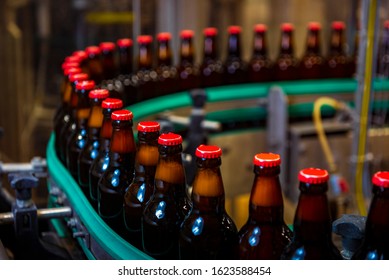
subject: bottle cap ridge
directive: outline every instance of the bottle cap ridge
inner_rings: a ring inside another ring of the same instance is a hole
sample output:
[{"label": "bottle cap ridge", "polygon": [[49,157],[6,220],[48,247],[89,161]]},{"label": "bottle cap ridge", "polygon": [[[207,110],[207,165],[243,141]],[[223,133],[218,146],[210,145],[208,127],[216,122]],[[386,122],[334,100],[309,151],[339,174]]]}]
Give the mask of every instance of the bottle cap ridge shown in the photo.
[{"label": "bottle cap ridge", "polygon": [[389,188],[389,171],[382,171],[375,173],[372,179],[372,183],[377,186],[385,188]]},{"label": "bottle cap ridge", "polygon": [[160,129],[160,124],[158,122],[154,121],[143,121],[138,123],[137,130],[140,132],[158,132]]},{"label": "bottle cap ridge", "polygon": [[150,44],[153,40],[152,36],[148,35],[141,35],[137,37],[137,42],[140,44]]},{"label": "bottle cap ridge", "polygon": [[81,50],[76,50],[78,51],[74,51],[72,54],[72,56],[74,56],[79,57],[81,61],[85,60],[87,57],[87,55],[85,51]]},{"label": "bottle cap ridge", "polygon": [[278,166],[281,164],[281,160],[280,155],[272,153],[260,153],[255,155],[253,161],[254,165],[258,166],[267,167],[273,167]]},{"label": "bottle cap ridge", "polygon": [[241,32],[241,27],[239,26],[229,26],[228,29],[228,33],[231,34],[240,34]]},{"label": "bottle cap ridge", "polygon": [[61,66],[62,70],[65,70],[67,68],[78,68],[80,67],[80,63],[78,62],[63,62]]},{"label": "bottle cap ridge", "polygon": [[180,34],[180,37],[183,39],[189,39],[194,37],[194,31],[190,30],[182,30]]},{"label": "bottle cap ridge", "polygon": [[316,168],[307,168],[300,171],[298,177],[299,181],[306,183],[313,184],[317,184],[326,183],[329,179],[329,175],[327,171],[327,170]]},{"label": "bottle cap ridge", "polygon": [[221,157],[222,155],[222,151],[220,147],[213,145],[199,145],[196,150],[195,155],[200,158],[204,158],[208,159]]},{"label": "bottle cap ridge", "polygon": [[95,89],[90,91],[88,96],[89,96],[90,99],[95,99],[93,98],[102,99],[107,99],[105,98],[109,97],[109,91],[106,89]]},{"label": "bottle cap ridge", "polygon": [[108,98],[103,101],[102,106],[103,109],[121,109],[123,107],[123,103],[122,100],[114,98]]},{"label": "bottle cap ridge", "polygon": [[97,46],[88,46],[85,50],[85,51],[88,56],[93,55],[99,55],[101,52],[100,48]]},{"label": "bottle cap ridge", "polygon": [[290,32],[294,30],[294,25],[290,23],[283,23],[281,26],[281,30],[285,32]]},{"label": "bottle cap ridge", "polygon": [[308,25],[308,29],[312,31],[317,31],[321,30],[321,24],[318,22],[310,22]]},{"label": "bottle cap ridge", "polygon": [[212,37],[217,35],[218,31],[217,28],[211,27],[207,27],[209,28],[205,28],[203,31],[203,34],[206,36]]},{"label": "bottle cap ridge", "polygon": [[174,133],[163,133],[165,134],[161,134],[158,139],[158,144],[168,146],[172,146],[182,144],[182,136]]},{"label": "bottle cap ridge", "polygon": [[256,24],[254,27],[254,31],[258,33],[262,33],[267,31],[267,25],[263,24]]},{"label": "bottle cap ridge", "polygon": [[113,120],[124,121],[128,121],[133,119],[133,113],[131,111],[123,109],[124,110],[120,110],[114,111],[111,115],[111,119]]},{"label": "bottle cap ridge", "polygon": [[103,51],[113,51],[116,47],[116,45],[112,42],[101,42],[99,45],[100,50]]},{"label": "bottle cap ridge", "polygon": [[133,43],[132,39],[128,38],[121,38],[123,39],[118,39],[117,41],[117,45],[121,48],[127,47],[131,47],[133,44]]},{"label": "bottle cap ridge", "polygon": [[157,40],[160,41],[170,41],[171,39],[171,33],[167,32],[162,32],[157,35]]},{"label": "bottle cap ridge", "polygon": [[76,62],[80,63],[82,59],[78,56],[72,55],[71,56],[67,56],[64,60],[64,62]]},{"label": "bottle cap ridge", "polygon": [[345,23],[341,21],[336,21],[332,22],[332,29],[339,30],[344,30],[345,28]]},{"label": "bottle cap ridge", "polygon": [[79,90],[91,90],[95,88],[95,82],[92,80],[84,80],[86,81],[82,81],[76,84],[76,89]]},{"label": "bottle cap ridge", "polygon": [[73,83],[73,82],[77,82],[84,81],[89,79],[89,75],[85,73],[76,73],[74,74],[70,74],[69,77],[69,81]]},{"label": "bottle cap ridge", "polygon": [[77,74],[82,72],[81,68],[77,67],[72,67],[68,68],[65,68],[64,71],[64,75],[67,76],[73,74]]}]

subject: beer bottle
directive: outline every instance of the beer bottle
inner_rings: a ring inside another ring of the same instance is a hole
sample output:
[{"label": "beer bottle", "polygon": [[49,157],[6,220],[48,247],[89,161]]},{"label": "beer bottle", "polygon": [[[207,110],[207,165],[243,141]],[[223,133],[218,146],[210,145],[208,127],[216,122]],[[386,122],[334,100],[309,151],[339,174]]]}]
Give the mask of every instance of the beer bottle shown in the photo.
[{"label": "beer bottle", "polygon": [[389,171],[382,171],[374,174],[372,179],[373,189],[372,187],[373,196],[366,222],[365,229],[365,235],[361,245],[351,259],[374,260],[389,260],[389,242],[388,238],[389,234]]},{"label": "beer bottle", "polygon": [[222,151],[218,146],[200,145],[196,150],[196,156],[197,172],[193,183],[192,198],[193,207],[190,213],[185,219],[181,227],[179,239],[179,254],[180,259],[237,259],[238,247],[238,236],[237,229],[233,221],[226,212],[225,207],[225,193],[220,168]]},{"label": "beer bottle", "polygon": [[96,84],[100,84],[100,83],[103,79],[103,67],[101,59],[101,51],[99,47],[97,46],[88,46],[85,50],[86,53],[88,57],[87,62],[87,67],[88,71],[87,73],[90,77]]},{"label": "beer bottle", "polygon": [[267,26],[263,24],[258,24],[254,26],[253,54],[248,66],[248,78],[249,82],[262,82],[271,81],[273,77],[273,62],[269,59],[267,46],[266,39]]},{"label": "beer bottle", "polygon": [[108,166],[98,182],[98,212],[105,222],[120,235],[122,235],[124,228],[122,212],[123,206],[123,201],[125,190],[132,181],[134,176],[134,168],[136,148],[132,127],[133,123],[133,115],[131,111],[127,110],[116,110],[111,115],[113,131],[111,139],[109,157],[110,157]]},{"label": "beer bottle", "polygon": [[112,124],[111,115],[113,111],[120,110],[123,106],[123,102],[119,99],[108,98],[103,101],[101,106],[103,109],[103,120],[99,136],[99,150],[96,157],[93,161],[89,171],[89,193],[93,206],[97,207],[97,198],[98,182],[100,178],[109,165],[109,150],[112,133]]},{"label": "beer bottle", "polygon": [[186,192],[185,175],[182,160],[182,136],[172,133],[167,133],[159,135],[158,142],[159,158],[156,170],[154,188],[154,192],[149,201],[145,206],[142,217],[142,244],[144,252],[157,259],[178,259],[178,239],[180,226],[186,216],[190,210],[189,200]]},{"label": "beer bottle", "polygon": [[332,229],[329,205],[326,193],[328,189],[328,183],[329,175],[326,170],[315,168],[309,168],[299,171],[299,178],[300,183],[299,188],[301,192],[299,198],[294,220],[294,235],[291,242],[284,251],[281,258],[285,259],[300,260],[304,259],[313,260],[333,260],[342,259],[341,254],[333,243],[331,237]]},{"label": "beer bottle", "polygon": [[115,56],[116,52],[115,53],[116,47],[115,43],[111,42],[103,42],[98,45],[100,46],[99,47],[101,52],[101,62],[103,70],[103,74],[102,77],[104,80],[108,79],[112,79],[117,76],[117,68]]},{"label": "beer bottle", "polygon": [[284,209],[281,186],[279,177],[281,160],[279,154],[265,153],[261,153],[254,156],[254,170],[255,176],[250,196],[249,211],[249,216],[247,221],[243,227],[239,230],[239,259],[280,259],[282,252],[291,240],[292,233],[284,221]]},{"label": "beer bottle", "polygon": [[124,220],[127,232],[126,239],[133,245],[142,250],[141,217],[145,205],[149,200],[154,190],[154,178],[159,155],[158,150],[158,141],[160,126],[158,122],[152,121],[142,121],[137,125],[138,135],[138,144],[135,165],[135,176],[133,181],[127,189],[124,198]]},{"label": "beer bottle", "polygon": [[[69,68],[80,68],[80,62],[68,62],[64,61],[61,66],[63,75],[63,78],[61,82],[60,89],[60,93],[61,99],[63,102],[65,92],[68,86],[69,88],[70,86],[68,78],[68,75],[65,75],[65,70]],[[61,112],[63,103],[62,103],[58,110],[56,112],[54,119],[56,121],[58,114]],[[83,70],[79,71],[82,72],[82,71]]]},{"label": "beer bottle", "polygon": [[384,28],[381,43],[379,48],[378,55],[377,71],[380,76],[388,78],[389,76],[389,20],[384,21]]},{"label": "beer bottle", "polygon": [[321,25],[316,22],[310,22],[308,26],[308,33],[306,43],[306,50],[300,62],[299,69],[300,79],[319,79],[324,77],[324,67],[325,63],[324,59],[321,54],[320,41],[320,35]]},{"label": "beer bottle", "polygon": [[298,78],[298,62],[294,55],[294,47],[293,36],[294,26],[289,23],[285,23],[281,25],[281,32],[280,49],[279,54],[274,66],[274,79],[278,81],[287,80],[294,80]]},{"label": "beer bottle", "polygon": [[224,75],[224,84],[234,84],[243,83],[247,81],[247,67],[246,63],[242,60],[241,55],[241,45],[240,40],[241,28],[238,26],[230,26],[228,29],[228,37],[227,58],[224,67],[225,68]]},{"label": "beer bottle", "polygon": [[185,91],[191,89],[200,87],[200,78],[198,68],[194,62],[194,47],[193,42],[194,32],[191,30],[182,30],[180,34],[181,41],[180,46],[180,62],[177,68],[179,80],[179,91]]},{"label": "beer bottle", "polygon": [[172,64],[172,55],[170,47],[171,38],[171,34],[166,32],[158,34],[157,38],[158,42],[158,58],[156,71],[158,75],[158,84],[157,88],[158,92],[158,96],[165,95],[177,91],[177,80],[178,78],[177,73],[177,69]]},{"label": "beer bottle", "polygon": [[86,80],[88,81],[83,81],[76,84],[76,90],[78,98],[76,110],[76,117],[74,129],[70,134],[67,140],[66,157],[66,161],[67,167],[70,173],[75,179],[77,182],[78,178],[78,158],[81,151],[84,147],[86,143],[87,139],[87,128],[88,118],[90,113],[89,92],[95,88],[95,83],[91,80]]},{"label": "beer bottle", "polygon": [[82,70],[82,72],[87,73],[88,69],[87,68],[87,61],[88,57],[87,53],[83,50],[77,50],[72,53],[72,56],[75,56],[79,58],[80,60],[79,64],[81,65],[79,66]]},{"label": "beer bottle", "polygon": [[118,40],[117,39],[118,52],[119,60],[118,58],[119,64],[119,74],[123,75],[127,75],[133,72],[133,67],[132,50],[133,42],[131,39],[127,38],[123,38]]},{"label": "beer bottle", "polygon": [[328,55],[326,61],[326,70],[325,70],[327,78],[345,78],[349,76],[349,61],[344,48],[345,46],[345,40],[344,36],[345,26],[344,22],[339,21],[335,21],[332,23],[332,27],[330,39],[330,43]]},{"label": "beer bottle", "polygon": [[211,27],[204,29],[203,34],[204,32],[204,44],[203,55],[204,53],[203,61],[200,67],[201,83],[202,87],[204,88],[216,86],[219,86],[223,84],[223,65],[218,55],[217,42],[217,37],[218,29]]},{"label": "beer bottle", "polygon": [[97,156],[99,151],[99,145],[100,143],[99,138],[100,130],[102,125],[103,117],[102,110],[103,110],[101,106],[104,99],[106,99],[109,95],[108,90],[104,89],[97,89],[89,91],[90,104],[91,108],[88,120],[87,127],[87,137],[86,142],[80,153],[78,160],[78,181],[81,188],[88,198],[89,196],[89,172],[91,165],[93,161]]}]

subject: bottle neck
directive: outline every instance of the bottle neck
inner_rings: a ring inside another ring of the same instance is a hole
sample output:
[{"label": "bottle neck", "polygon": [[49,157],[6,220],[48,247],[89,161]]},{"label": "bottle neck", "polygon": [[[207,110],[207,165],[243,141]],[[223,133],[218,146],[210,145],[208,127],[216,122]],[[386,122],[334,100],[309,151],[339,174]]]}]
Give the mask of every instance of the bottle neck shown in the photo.
[{"label": "bottle neck", "polygon": [[336,54],[340,55],[344,55],[344,41],[343,30],[332,30],[330,45],[330,49],[329,50],[330,54],[334,55]]},{"label": "bottle neck", "polygon": [[88,120],[90,113],[90,105],[88,96],[89,92],[88,90],[78,90],[77,93],[78,97],[78,101],[77,105],[76,112],[77,123],[79,127],[85,128],[87,125]]},{"label": "bottle neck", "polygon": [[192,65],[194,61],[194,49],[193,45],[192,40],[191,38],[184,38],[181,40],[180,55],[180,63],[182,66],[186,66],[188,64]]},{"label": "bottle neck", "polygon": [[92,104],[88,121],[88,127],[91,128],[96,128],[100,129],[101,128],[104,116],[103,115],[101,104],[103,100],[96,99],[92,101]]},{"label": "bottle neck", "polygon": [[319,31],[317,30],[310,30],[308,33],[306,45],[306,52],[312,54],[320,54],[320,46],[319,35]]},{"label": "bottle neck", "polygon": [[131,48],[129,47],[120,47],[118,51],[119,57],[119,65],[121,74],[128,74],[132,73],[133,69],[132,68],[132,55]]},{"label": "bottle neck", "polygon": [[135,154],[136,148],[132,128],[132,121],[112,121],[112,136],[110,146],[110,153],[127,154]]},{"label": "bottle neck", "polygon": [[240,58],[241,56],[240,39],[240,35],[238,34],[230,34],[228,40],[228,57],[231,58]]},{"label": "bottle neck", "polygon": [[102,65],[104,72],[104,79],[110,79],[116,76],[116,67],[115,60],[114,51],[103,51],[102,56]]},{"label": "bottle neck", "polygon": [[217,58],[217,51],[216,40],[215,36],[206,36],[204,40],[204,61],[211,60],[216,60]]},{"label": "bottle neck", "polygon": [[292,32],[290,31],[283,31],[281,37],[281,43],[280,54],[282,54],[293,55],[294,49],[293,45],[293,41]]},{"label": "bottle neck", "polygon": [[159,132],[138,132],[138,138],[139,142],[136,157],[135,175],[138,180],[150,180],[150,181],[154,180],[155,173],[159,158],[158,145],[157,141],[158,141]]},{"label": "bottle neck", "polygon": [[267,46],[264,32],[256,32],[254,36],[253,57],[267,56]]},{"label": "bottle neck", "polygon": [[159,42],[158,51],[158,66],[168,66],[172,65],[172,54],[169,45],[169,41],[161,41]]},{"label": "bottle neck", "polygon": [[149,44],[140,44],[139,47],[138,67],[138,70],[150,70],[152,67],[152,58],[151,45]]},{"label": "bottle neck", "polygon": [[301,193],[299,199],[294,221],[294,225],[295,239],[299,240],[302,242],[331,242],[331,220],[329,207],[326,192],[328,188],[327,183],[314,185],[300,183],[300,189]]}]

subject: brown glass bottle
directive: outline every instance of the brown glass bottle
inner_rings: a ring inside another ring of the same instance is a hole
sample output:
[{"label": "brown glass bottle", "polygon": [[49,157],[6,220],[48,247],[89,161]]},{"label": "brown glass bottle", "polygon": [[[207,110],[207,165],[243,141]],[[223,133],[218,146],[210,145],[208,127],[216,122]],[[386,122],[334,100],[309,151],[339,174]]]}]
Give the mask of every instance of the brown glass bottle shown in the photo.
[{"label": "brown glass bottle", "polygon": [[117,39],[118,54],[119,74],[123,75],[127,75],[133,72],[133,55],[132,51],[133,41],[129,38],[123,38],[118,40]]},{"label": "brown glass bottle", "polygon": [[142,249],[141,219],[144,207],[149,200],[154,191],[154,178],[159,156],[158,149],[158,141],[160,126],[158,122],[152,121],[142,121],[137,125],[138,135],[138,142],[135,166],[135,176],[133,181],[127,188],[124,198],[124,221],[126,228],[126,232],[125,239],[138,248]]},{"label": "brown glass bottle", "polygon": [[123,102],[119,99],[108,98],[103,101],[102,105],[103,111],[103,120],[102,125],[100,130],[99,141],[99,149],[98,153],[96,157],[93,161],[89,171],[89,196],[91,200],[94,207],[97,208],[98,190],[98,182],[100,178],[103,174],[107,168],[109,164],[109,150],[112,133],[112,124],[111,115],[113,111],[120,110],[123,106]]},{"label": "brown glass bottle", "polygon": [[179,255],[180,259],[238,259],[238,233],[235,224],[225,211],[225,193],[220,169],[222,150],[217,146],[200,145],[196,150],[196,158],[197,170],[193,185],[192,196],[192,209],[189,215],[185,219],[181,226],[179,241]]},{"label": "brown glass bottle", "polygon": [[123,208],[123,201],[125,190],[132,181],[134,176],[134,170],[136,147],[132,127],[132,123],[133,115],[131,111],[127,110],[116,110],[111,115],[113,131],[111,139],[109,157],[110,157],[108,166],[98,182],[98,213],[109,226],[119,234],[123,234],[124,228],[122,212]]},{"label": "brown glass bottle", "polygon": [[239,259],[260,259],[271,260],[280,259],[282,253],[285,248],[291,241],[292,233],[284,221],[284,208],[282,195],[282,191],[279,178],[281,160],[279,154],[265,153],[261,153],[254,156],[254,170],[255,176],[251,192],[249,206],[249,216],[247,221],[243,227],[239,230]]},{"label": "brown glass bottle", "polygon": [[330,44],[328,54],[326,59],[326,63],[325,72],[327,78],[344,78],[348,77],[350,72],[349,69],[349,60],[344,49],[345,45],[344,30],[345,32],[345,23],[338,21],[332,22],[332,27],[330,39]]},{"label": "brown glass bottle", "polygon": [[179,81],[179,91],[185,91],[191,89],[200,87],[201,83],[199,70],[197,66],[195,65],[194,60],[194,47],[193,42],[194,32],[191,30],[182,30],[180,34],[181,41],[180,46],[180,62],[177,68]]},{"label": "brown glass bottle", "polygon": [[247,82],[247,67],[246,63],[242,60],[241,55],[241,45],[240,40],[241,28],[238,26],[230,26],[228,29],[228,37],[227,56],[226,60],[224,64],[224,84],[237,84]]},{"label": "brown glass bottle", "polygon": [[78,182],[81,188],[87,197],[89,197],[89,172],[91,165],[93,161],[97,156],[99,151],[99,145],[100,143],[99,138],[100,130],[102,125],[103,119],[102,107],[101,106],[104,99],[108,98],[109,94],[108,90],[104,89],[97,89],[89,91],[89,95],[90,103],[91,108],[88,120],[87,127],[87,137],[86,142],[79,155],[78,162]]},{"label": "brown glass bottle", "polygon": [[170,47],[171,38],[171,34],[166,32],[158,34],[157,38],[158,42],[158,47],[157,66],[156,71],[158,75],[157,95],[159,96],[169,94],[177,91],[177,81],[178,83],[177,69],[172,64],[172,55]]},{"label": "brown glass bottle", "polygon": [[263,24],[258,24],[254,26],[253,54],[250,61],[248,65],[248,82],[264,82],[271,81],[273,77],[273,64],[268,55],[268,51],[267,47],[266,38],[267,26]]},{"label": "brown glass bottle", "polygon": [[328,183],[329,175],[326,170],[314,168],[308,168],[300,171],[299,176],[300,183],[299,188],[301,192],[299,198],[294,220],[294,234],[291,244],[287,246],[282,255],[281,259],[301,260],[305,259],[310,260],[340,260],[342,258],[340,253],[333,243],[331,238],[332,230],[329,205],[326,193],[328,189]]},{"label": "brown glass bottle", "polygon": [[80,59],[79,63],[82,70],[82,72],[87,73],[88,69],[87,68],[87,61],[88,57],[87,53],[83,50],[77,50],[72,53],[72,56],[75,56],[79,58]]},{"label": "brown glass bottle", "polygon": [[99,47],[101,51],[101,62],[103,70],[103,74],[102,77],[104,80],[108,79],[112,79],[118,75],[118,69],[116,59],[116,47],[115,43],[111,42],[103,42],[99,44]]},{"label": "brown glass bottle", "polygon": [[299,74],[301,79],[319,79],[324,78],[324,68],[325,62],[321,52],[320,36],[321,26],[318,22],[310,22],[308,26],[308,32],[306,42],[306,48],[305,53],[301,59],[299,67]]},{"label": "brown glass bottle", "polygon": [[388,78],[389,76],[389,20],[384,21],[384,27],[381,41],[378,52],[377,72],[380,77],[383,77]]},{"label": "brown glass bottle", "polygon": [[159,158],[155,175],[154,192],[148,203],[146,205],[142,217],[142,245],[144,252],[157,259],[178,259],[178,238],[180,226],[185,217],[190,212],[190,205],[186,190],[185,175],[182,160],[182,136],[173,133],[161,134],[158,141]]},{"label": "brown glass bottle", "polygon": [[294,80],[298,78],[298,62],[294,55],[294,47],[293,36],[294,26],[289,23],[285,23],[281,25],[281,32],[280,49],[279,54],[274,66],[274,80],[280,81],[287,80]]},{"label": "brown glass bottle", "polygon": [[78,98],[77,106],[76,111],[76,117],[74,129],[67,140],[66,155],[66,163],[69,173],[74,177],[77,182],[78,178],[78,157],[85,145],[87,140],[87,125],[90,112],[89,92],[95,88],[95,84],[93,80],[88,80],[77,83],[76,87],[76,91]]},{"label": "brown glass bottle", "polygon": [[218,55],[217,41],[217,37],[218,29],[211,27],[205,28],[203,32],[204,36],[203,61],[200,66],[201,84],[203,88],[211,87],[215,86],[219,86],[223,84],[223,65]]},{"label": "brown glass bottle", "polygon": [[88,71],[87,73],[90,77],[96,84],[100,84],[100,83],[103,79],[103,67],[101,59],[101,51],[99,47],[97,46],[88,46],[85,50],[86,53],[88,57],[87,62],[87,67]]},{"label": "brown glass bottle", "polygon": [[351,259],[370,260],[389,260],[389,171],[382,171],[374,174],[372,181],[373,187],[372,189],[373,195],[368,214],[365,227],[365,235],[361,245]]}]

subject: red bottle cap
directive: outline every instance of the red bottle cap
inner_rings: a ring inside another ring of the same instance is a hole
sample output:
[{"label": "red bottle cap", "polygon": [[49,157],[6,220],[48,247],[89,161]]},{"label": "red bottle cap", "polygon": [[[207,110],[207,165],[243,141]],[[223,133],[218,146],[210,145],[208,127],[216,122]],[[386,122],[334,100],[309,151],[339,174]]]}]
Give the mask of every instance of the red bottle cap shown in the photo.
[{"label": "red bottle cap", "polygon": [[240,34],[241,32],[241,27],[239,26],[229,26],[228,29],[228,33],[231,34]]},{"label": "red bottle cap", "polygon": [[67,68],[78,68],[80,67],[80,63],[78,62],[63,62],[61,66],[64,71]]},{"label": "red bottle cap", "polygon": [[158,122],[154,121],[143,121],[138,123],[137,130],[140,132],[158,132],[160,129],[160,124]]},{"label": "red bottle cap", "polygon": [[283,23],[281,26],[281,30],[285,32],[292,32],[294,29],[294,25],[290,23]]},{"label": "red bottle cap", "polygon": [[194,31],[192,30],[182,30],[180,33],[180,37],[183,39],[190,39],[194,37]]},{"label": "red bottle cap", "polygon": [[256,24],[254,27],[254,31],[257,33],[263,33],[267,31],[267,25],[263,24]]},{"label": "red bottle cap", "polygon": [[389,20],[385,20],[387,21],[384,21],[384,28],[389,29]]},{"label": "red bottle cap", "polygon": [[121,38],[123,39],[118,39],[117,41],[117,45],[121,48],[130,47],[134,44],[133,43],[132,39],[126,38]]},{"label": "red bottle cap", "polygon": [[137,42],[140,44],[151,44],[151,43],[153,40],[152,36],[148,35],[141,35],[137,37]]},{"label": "red bottle cap", "polygon": [[344,30],[345,28],[345,23],[341,21],[336,21],[332,22],[332,29],[337,30]]},{"label": "red bottle cap", "polygon": [[76,89],[79,90],[91,90],[95,88],[95,82],[92,80],[84,80],[86,81],[82,81],[76,84]]},{"label": "red bottle cap", "polygon": [[71,74],[77,74],[82,72],[82,69],[77,67],[72,67],[68,68],[65,68],[64,71],[64,75],[67,76]]},{"label": "red bottle cap", "polygon": [[78,51],[74,51],[72,54],[72,56],[76,56],[79,57],[81,61],[85,60],[87,57],[87,55],[85,51],[81,50],[76,50]]},{"label": "red bottle cap", "polygon": [[123,107],[123,103],[122,100],[114,98],[106,98],[102,103],[102,108],[107,109],[121,109]]},{"label": "red bottle cap", "polygon": [[212,37],[216,36],[218,32],[217,28],[211,27],[207,27],[209,28],[205,28],[203,31],[203,34],[208,37]]},{"label": "red bottle cap", "polygon": [[80,63],[81,62],[81,58],[79,56],[75,56],[74,55],[70,56],[67,56],[64,60],[64,62],[76,62]]},{"label": "red bottle cap", "polygon": [[103,51],[114,51],[116,47],[116,45],[112,42],[101,42],[99,45],[100,50]]},{"label": "red bottle cap", "polygon": [[327,182],[329,178],[329,175],[327,171],[323,169],[315,168],[307,168],[300,171],[298,177],[299,181],[306,183],[313,184],[319,184]]},{"label": "red bottle cap", "polygon": [[375,173],[372,179],[372,183],[377,186],[385,188],[388,188],[389,186],[389,171],[383,171]]},{"label": "red bottle cap", "polygon": [[73,82],[77,82],[84,81],[89,79],[89,75],[85,73],[77,73],[75,74],[70,74],[69,77],[69,81],[73,83]]},{"label": "red bottle cap", "polygon": [[167,32],[161,32],[163,33],[159,33],[157,36],[157,40],[160,41],[170,41],[171,39],[171,33]]},{"label": "red bottle cap", "polygon": [[95,90],[91,90],[88,95],[90,99],[107,99],[105,98],[109,97],[109,91],[106,89],[93,89]]},{"label": "red bottle cap", "polygon": [[172,146],[182,144],[182,136],[174,133],[164,133],[166,134],[161,134],[158,139],[158,144],[168,146]]},{"label": "red bottle cap", "polygon": [[125,121],[132,120],[133,118],[133,113],[131,111],[123,109],[124,110],[120,110],[114,111],[111,115],[111,119],[114,120]]},{"label": "red bottle cap", "polygon": [[204,158],[208,159],[221,157],[222,153],[222,151],[220,147],[211,145],[199,145],[196,150],[195,155],[200,158]]},{"label": "red bottle cap", "polygon": [[254,165],[258,166],[267,167],[275,167],[280,165],[281,163],[281,159],[279,154],[269,153],[259,153],[254,156],[253,161]]},{"label": "red bottle cap", "polygon": [[313,31],[317,31],[321,30],[321,24],[318,22],[309,22],[308,27],[309,30]]},{"label": "red bottle cap", "polygon": [[89,56],[94,55],[92,56],[98,55],[102,52],[101,51],[99,47],[95,46],[88,46],[85,50],[86,54]]}]

